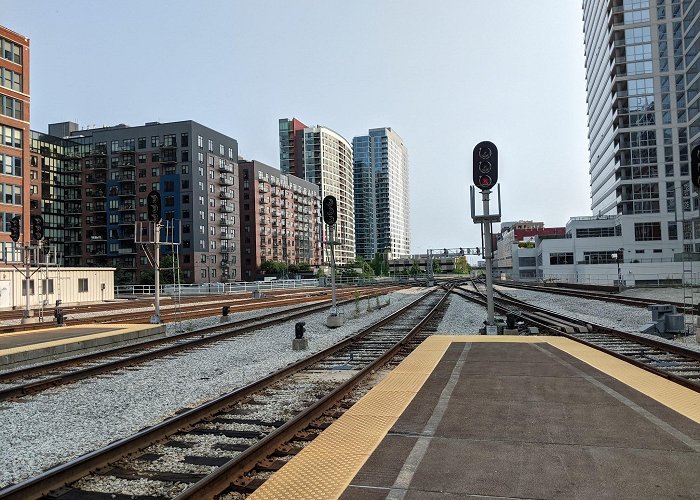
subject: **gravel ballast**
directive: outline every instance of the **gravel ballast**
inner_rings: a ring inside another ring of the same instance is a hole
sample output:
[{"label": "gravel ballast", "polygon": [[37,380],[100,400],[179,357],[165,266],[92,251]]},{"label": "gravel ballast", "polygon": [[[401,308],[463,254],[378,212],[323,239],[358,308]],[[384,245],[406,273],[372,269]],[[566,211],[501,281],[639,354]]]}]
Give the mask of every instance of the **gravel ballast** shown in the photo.
[{"label": "gravel ballast", "polygon": [[[252,382],[271,372],[349,336],[419,297],[426,289],[411,289],[404,292],[395,292],[380,299],[384,305],[390,297],[390,303],[380,310],[368,312],[368,300],[359,301],[360,318],[354,318],[356,308],[355,304],[344,306],[344,312],[348,320],[344,326],[331,330],[324,325],[328,312],[311,315],[304,318],[310,351],[292,351],[291,344],[294,334],[294,323],[263,329],[247,336],[149,362],[136,369],[130,369],[48,391],[13,402],[0,402],[0,441],[4,444],[0,456],[0,488],[15,483],[161,421],[183,408],[191,407]],[[571,314],[585,320],[632,332],[650,320],[650,313],[646,309],[522,290],[505,289],[509,294],[542,307]],[[436,334],[476,334],[486,318],[485,309],[453,294]],[[197,328],[220,323],[219,317],[195,320]],[[168,326],[168,333],[178,326]],[[374,298],[369,305],[376,306]]]},{"label": "gravel ballast", "polygon": [[[403,292],[394,292],[379,299],[384,308],[369,312],[366,300],[358,302],[360,317],[355,318],[356,305],[345,306],[346,323],[341,328],[329,329],[324,325],[329,312],[314,314],[305,318],[309,351],[292,351],[291,345],[294,334],[294,323],[259,330],[247,336],[146,363],[137,369],[122,370],[108,375],[50,390],[13,402],[0,403],[0,440],[3,444],[3,451],[0,455],[0,488],[21,481],[55,465],[62,463],[162,421],[182,408],[191,407],[252,382],[313,352],[319,351],[373,323],[418,298],[426,289],[410,289]],[[198,327],[219,323],[219,317],[197,321]],[[376,301],[372,299],[370,306],[375,307]]]}]

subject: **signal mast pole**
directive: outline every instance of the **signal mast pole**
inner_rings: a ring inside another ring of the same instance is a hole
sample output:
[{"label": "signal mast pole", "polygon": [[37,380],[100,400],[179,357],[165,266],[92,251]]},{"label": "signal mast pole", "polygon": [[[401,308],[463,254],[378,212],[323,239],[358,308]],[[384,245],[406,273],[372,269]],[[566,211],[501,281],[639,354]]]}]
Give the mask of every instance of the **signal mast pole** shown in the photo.
[{"label": "signal mast pole", "polygon": [[489,207],[491,188],[496,185],[498,177],[498,149],[491,141],[482,141],[475,146],[473,152],[473,185],[482,191],[483,215],[479,216],[475,215],[475,196],[474,187],[470,187],[471,209],[471,215],[474,223],[481,223],[485,241],[484,256],[486,264],[487,323],[491,326],[495,325],[493,291],[493,268],[492,264],[493,252],[491,223],[500,221],[500,188],[498,192],[499,209],[497,214],[490,214]]}]

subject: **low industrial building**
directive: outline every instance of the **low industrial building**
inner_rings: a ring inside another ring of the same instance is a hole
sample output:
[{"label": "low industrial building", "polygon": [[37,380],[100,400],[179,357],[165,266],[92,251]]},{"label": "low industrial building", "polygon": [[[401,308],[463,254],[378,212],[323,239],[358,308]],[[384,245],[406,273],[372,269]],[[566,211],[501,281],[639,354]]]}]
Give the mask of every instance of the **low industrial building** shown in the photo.
[{"label": "low industrial building", "polygon": [[631,286],[691,283],[700,268],[700,263],[696,262],[698,254],[692,252],[693,248],[688,246],[685,252],[677,252],[662,241],[656,232],[648,230],[648,224],[638,223],[626,216],[585,216],[571,218],[562,232],[553,227],[549,233],[543,228],[539,228],[529,235],[520,234],[505,225],[497,240],[494,273],[500,279],[528,280],[532,279],[585,284]]},{"label": "low industrial building", "polygon": [[[91,267],[69,268],[50,266],[48,267],[31,267],[29,283],[29,308],[32,310],[52,308],[56,306],[56,301],[60,300],[62,305],[94,303],[114,300],[114,276],[115,268]],[[24,309],[26,302],[26,270],[22,267],[17,267],[8,266],[0,268],[0,310]]]}]

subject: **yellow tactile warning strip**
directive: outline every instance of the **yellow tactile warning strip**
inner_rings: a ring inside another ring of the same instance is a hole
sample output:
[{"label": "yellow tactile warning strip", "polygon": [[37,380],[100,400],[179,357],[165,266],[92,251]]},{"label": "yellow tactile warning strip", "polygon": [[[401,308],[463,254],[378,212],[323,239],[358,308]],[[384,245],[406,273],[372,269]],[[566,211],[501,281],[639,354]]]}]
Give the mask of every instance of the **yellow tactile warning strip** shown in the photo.
[{"label": "yellow tactile warning strip", "polygon": [[[4,349],[0,349],[0,356],[7,355],[41,349],[49,348],[62,345],[82,342],[120,335],[139,332],[144,336],[156,334],[164,331],[164,325],[157,325],[135,324],[128,325],[120,324],[99,324],[100,330],[107,330],[96,333],[79,336],[63,338],[39,343],[30,344]],[[52,331],[60,331],[63,329],[69,329],[84,328],[81,326],[69,327],[60,327],[37,330],[45,333],[49,337]],[[20,338],[28,333],[36,333],[36,331],[27,331],[23,332],[4,334],[5,339],[14,336]],[[87,325],[83,327],[88,329],[91,326]]]},{"label": "yellow tactile warning strip", "polygon": [[374,388],[255,492],[250,498],[258,499],[299,499],[308,500],[336,498],[340,496],[407,407],[433,371],[452,342],[548,343],[643,393],[700,424],[700,394],[613,357],[566,338],[541,336],[441,336],[430,337]]}]

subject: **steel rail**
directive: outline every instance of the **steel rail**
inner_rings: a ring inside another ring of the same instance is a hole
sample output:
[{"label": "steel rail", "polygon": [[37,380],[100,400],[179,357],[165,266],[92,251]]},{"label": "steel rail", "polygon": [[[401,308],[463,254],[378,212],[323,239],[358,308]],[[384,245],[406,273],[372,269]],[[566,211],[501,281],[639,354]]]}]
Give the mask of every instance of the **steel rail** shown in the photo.
[{"label": "steel rail", "polygon": [[359,333],[296,363],[291,364],[261,379],[208,402],[195,408],[190,409],[130,436],[116,441],[101,449],[93,451],[66,463],[52,468],[34,477],[0,490],[0,499],[24,500],[43,496],[119,459],[152,445],[185,428],[191,427],[206,418],[231,406],[237,402],[245,399],[276,382],[308,367],[339,350],[359,340],[373,331],[400,316],[427,298],[433,291],[425,294],[388,316],[375,323]]},{"label": "steel rail", "polygon": [[[584,325],[590,325],[595,332],[621,339],[628,342],[657,349],[672,354],[684,357],[691,361],[700,362],[700,352],[669,344],[614,329],[586,321],[569,318],[570,321],[577,321]],[[569,333],[547,327],[556,334],[573,340],[630,363],[638,367],[684,386],[700,393],[700,383],[651,365],[647,364],[642,361],[581,338]],[[538,310],[545,314],[552,314],[556,316],[566,316],[556,312],[545,309],[511,298],[510,303],[519,302],[523,309],[530,308]],[[501,311],[508,311],[508,309],[501,306]],[[521,317],[521,314],[514,313]]]},{"label": "steel rail", "polygon": [[394,357],[410,339],[418,333],[447,299],[450,293],[445,293],[441,299],[405,336],[383,355],[359,371],[352,377],[307,409],[219,468],[214,472],[188,488],[178,495],[174,500],[196,500],[206,498],[214,498],[228,488],[235,480],[246,472],[254,468],[256,464],[274,452],[276,448],[292,439],[296,433],[303,429],[334,405],[348,393],[363,379]]},{"label": "steel rail", "polygon": [[[277,325],[327,308],[327,301],[319,305],[302,307],[301,310],[279,312],[270,314],[271,318],[247,326],[237,325],[218,325],[182,334],[178,336],[165,337],[147,342],[147,344],[156,345],[187,337],[200,336],[209,332],[228,328],[223,332],[178,343],[98,365],[72,371],[37,381],[0,389],[0,400],[32,394],[54,387],[85,379],[125,367],[139,364],[171,354],[233,337],[261,328]],[[121,350],[132,351],[143,350],[145,343],[102,352],[90,354],[83,358],[73,358],[66,360],[64,366],[76,363],[76,359],[85,362],[102,357],[111,357]],[[52,364],[51,369],[56,369],[57,364]],[[375,294],[368,294],[365,298],[375,296]],[[348,299],[344,304],[355,300]],[[244,323],[251,323],[247,319]]]}]

